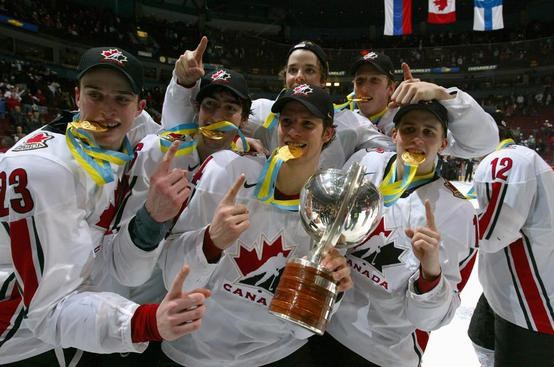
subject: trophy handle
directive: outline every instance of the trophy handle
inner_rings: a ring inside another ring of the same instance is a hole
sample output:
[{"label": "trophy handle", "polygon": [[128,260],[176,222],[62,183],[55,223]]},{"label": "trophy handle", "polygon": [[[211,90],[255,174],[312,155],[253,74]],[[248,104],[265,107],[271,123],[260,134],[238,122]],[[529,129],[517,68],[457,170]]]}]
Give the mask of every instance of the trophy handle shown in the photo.
[{"label": "trophy handle", "polygon": [[309,260],[313,263],[319,263],[330,247],[333,247],[340,237],[343,227],[344,222],[355,201],[354,199],[357,193],[358,187],[362,184],[365,171],[361,165],[357,162],[354,162],[350,168],[346,180],[346,185],[344,198],[341,202],[335,218],[331,226],[327,228],[316,245],[314,250]]}]

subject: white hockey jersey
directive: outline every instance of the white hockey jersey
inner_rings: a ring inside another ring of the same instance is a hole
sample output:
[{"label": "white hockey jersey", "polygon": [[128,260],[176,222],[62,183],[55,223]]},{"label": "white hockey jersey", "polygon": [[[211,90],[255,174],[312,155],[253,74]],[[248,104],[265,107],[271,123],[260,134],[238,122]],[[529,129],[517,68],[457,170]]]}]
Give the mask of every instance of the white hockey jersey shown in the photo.
[{"label": "white hockey jersey", "polygon": [[[190,264],[191,271],[185,282],[185,292],[202,286],[212,290],[212,296],[206,300],[207,312],[202,321],[200,330],[172,342],[163,342],[162,349],[170,359],[187,366],[205,367],[259,366],[282,359],[302,346],[311,333],[289,322],[284,321],[269,313],[268,308],[287,260],[293,257],[301,257],[308,254],[310,238],[303,229],[298,212],[287,211],[270,205],[263,204],[255,198],[254,191],[265,159],[251,156],[242,157],[230,151],[220,151],[208,158],[198,173],[201,177],[191,200],[174,227],[174,234],[167,239],[160,257],[166,288],[184,263]],[[247,178],[237,197],[237,202],[247,206],[250,216],[250,226],[231,247],[225,250],[217,263],[208,263],[203,251],[203,240],[205,230],[212,220],[217,205],[242,172]]]},{"label": "white hockey jersey", "polygon": [[[378,226],[368,237],[366,241],[348,251],[347,259],[352,269],[353,289],[345,293],[341,306],[333,317],[327,331],[341,343],[361,356],[381,366],[416,367],[420,365],[422,349],[415,330],[436,330],[450,321],[460,303],[457,286],[463,281],[460,268],[465,266],[474,253],[474,242],[476,237],[475,214],[472,205],[447,181],[437,175],[434,180],[405,193],[394,205],[384,208],[383,217]],[[419,262],[412,250],[411,240],[405,235],[404,229],[426,226],[426,217],[424,203],[426,199],[430,201],[441,236],[440,256],[442,275],[438,284],[427,293],[419,294],[414,284],[419,276]],[[363,150],[354,154],[344,167],[349,167],[354,161],[359,162],[365,167],[371,181],[378,187],[396,157],[395,153]]]},{"label": "white hockey jersey", "polygon": [[[448,109],[448,128],[447,137],[449,143],[447,147],[441,154],[445,156],[450,155],[462,158],[475,158],[484,156],[493,151],[499,143],[498,136],[498,128],[492,116],[484,111],[484,110],[471,95],[454,87],[447,89],[449,93],[456,92],[456,98],[449,100],[443,100],[439,102]],[[399,108],[394,108],[387,111],[379,120],[376,125],[381,131],[390,136],[394,125],[393,118]],[[357,109],[356,113],[361,113]]]},{"label": "white hockey jersey", "polygon": [[77,163],[68,149],[64,134],[67,123],[72,118],[71,113],[63,118],[32,133],[22,139],[8,152],[0,157],[0,183],[2,194],[0,217],[3,227],[10,235],[8,261],[0,264],[3,274],[7,274],[0,287],[0,364],[25,359],[57,347],[72,347],[100,353],[119,352],[140,352],[146,348],[147,343],[133,344],[131,338],[131,318],[138,305],[112,293],[103,292],[98,287],[102,273],[111,273],[124,285],[137,285],[146,280],[149,271],[156,263],[158,251],[146,253],[135,246],[125,229],[112,239],[105,236],[115,213],[114,193],[122,167],[112,166],[115,180],[99,187]]},{"label": "white hockey jersey", "polygon": [[554,334],[554,173],[549,165],[534,151],[526,147],[515,145],[510,145],[491,154],[483,159],[476,170],[474,184],[479,205],[484,211],[480,214],[479,227],[480,234],[479,277],[489,304],[498,315],[516,325],[539,333]]}]

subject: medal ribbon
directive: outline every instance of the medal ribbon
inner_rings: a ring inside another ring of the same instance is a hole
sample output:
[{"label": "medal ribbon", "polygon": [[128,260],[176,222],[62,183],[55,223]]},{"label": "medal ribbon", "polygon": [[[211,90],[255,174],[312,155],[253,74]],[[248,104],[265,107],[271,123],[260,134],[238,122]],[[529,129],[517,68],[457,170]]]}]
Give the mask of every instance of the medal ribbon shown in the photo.
[{"label": "medal ribbon", "polygon": [[267,129],[272,129],[277,125],[279,117],[279,114],[278,114],[271,112],[270,112],[266,118],[262,126]]},{"label": "medal ribbon", "polygon": [[[191,137],[196,133],[198,128],[197,124],[193,123],[188,123],[186,124],[180,124],[172,128],[166,130],[160,133],[160,148],[163,153],[167,152],[173,141],[177,140],[181,141],[175,156],[182,156],[190,154],[196,150],[197,142]],[[190,139],[186,140],[187,137],[190,137]]]},{"label": "medal ribbon", "polygon": [[297,158],[290,151],[288,146],[284,146],[274,150],[269,159],[267,159],[260,175],[254,193],[257,199],[265,204],[270,204],[285,210],[294,211],[298,211],[299,203],[299,199],[287,200],[278,200],[274,198],[275,186],[279,170],[284,162]]},{"label": "medal ribbon", "polygon": [[133,158],[133,151],[129,140],[125,137],[123,143],[123,150],[122,152],[103,149],[97,144],[92,136],[86,130],[79,128],[76,121],[68,124],[66,132],[66,142],[70,151],[77,162],[89,175],[97,185],[102,185],[114,181],[113,172],[110,163],[122,165],[129,161]]},{"label": "medal ribbon", "polygon": [[390,207],[399,199],[406,190],[419,186],[427,182],[431,181],[435,174],[435,167],[430,173],[420,176],[416,176],[418,165],[404,163],[404,172],[401,180],[396,181],[396,174],[397,162],[395,159],[388,173],[381,183],[379,189],[384,198],[384,203],[385,207]]}]

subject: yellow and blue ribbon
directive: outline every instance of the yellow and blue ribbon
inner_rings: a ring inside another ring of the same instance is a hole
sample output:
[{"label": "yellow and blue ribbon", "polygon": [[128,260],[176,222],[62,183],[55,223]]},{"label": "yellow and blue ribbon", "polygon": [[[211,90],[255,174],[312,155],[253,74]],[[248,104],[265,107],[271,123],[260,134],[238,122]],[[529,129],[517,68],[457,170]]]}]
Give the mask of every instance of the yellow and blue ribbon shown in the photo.
[{"label": "yellow and blue ribbon", "polygon": [[133,158],[133,151],[129,140],[125,137],[123,143],[123,148],[121,152],[104,149],[97,144],[92,136],[86,131],[77,127],[74,123],[69,123],[66,132],[66,141],[69,149],[73,156],[81,167],[85,170],[97,185],[102,185],[114,181],[114,175],[110,163],[122,165],[129,161]]},{"label": "yellow and blue ribbon", "polygon": [[402,180],[396,180],[396,174],[397,162],[395,159],[388,173],[381,183],[379,189],[383,196],[385,207],[390,207],[400,198],[405,191],[421,185],[432,180],[435,174],[435,168],[430,173],[420,176],[416,176],[418,165],[415,165],[404,163],[404,171]]},{"label": "yellow and blue ribbon", "polygon": [[258,200],[265,204],[270,204],[285,210],[292,211],[298,211],[300,199],[284,200],[279,200],[274,198],[275,189],[278,173],[283,163],[296,157],[291,154],[287,146],[279,148],[275,149],[269,159],[267,159],[257,182],[254,194]]},{"label": "yellow and blue ribbon", "polygon": [[352,92],[350,94],[345,97],[347,101],[341,104],[334,104],[334,112],[337,113],[347,108],[351,111],[352,111],[357,108],[356,102],[352,100],[355,98],[355,94],[356,93]]},{"label": "yellow and blue ribbon", "polygon": [[266,118],[262,126],[267,129],[273,129],[277,124],[279,120],[279,114],[277,113],[270,112]]},{"label": "yellow and blue ribbon", "polygon": [[[166,130],[160,133],[160,148],[163,153],[167,152],[175,139],[180,141],[178,149],[175,156],[182,156],[190,154],[196,150],[197,142],[191,137],[196,133],[198,129],[198,125],[194,123],[188,123],[186,124],[180,124],[172,128]],[[188,136],[191,139],[187,139]]]}]

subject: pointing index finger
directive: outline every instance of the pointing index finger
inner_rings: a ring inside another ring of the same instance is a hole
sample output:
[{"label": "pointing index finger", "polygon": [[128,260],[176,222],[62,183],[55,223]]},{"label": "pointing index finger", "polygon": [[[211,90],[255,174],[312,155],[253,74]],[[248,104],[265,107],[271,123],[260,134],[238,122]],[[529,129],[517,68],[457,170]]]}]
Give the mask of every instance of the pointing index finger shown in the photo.
[{"label": "pointing index finger", "polygon": [[434,231],[438,230],[437,229],[436,226],[435,219],[431,205],[431,204],[428,199],[427,201],[426,199],[425,204],[426,217],[427,223],[427,227]]},{"label": "pointing index finger", "polygon": [[413,78],[411,71],[411,70],[408,64],[404,62],[401,66],[403,71],[403,76],[404,80],[412,80]]},{"label": "pointing index finger", "polygon": [[231,187],[228,191],[225,196],[222,200],[223,203],[231,205],[235,203],[235,201],[236,197],[242,186],[245,181],[245,176],[246,175],[242,174],[240,176]]},{"label": "pointing index finger", "polygon": [[182,288],[185,280],[187,276],[190,271],[190,268],[186,265],[184,265],[173,281],[171,288],[168,292],[168,295],[170,299],[177,298],[181,296],[182,292]]},{"label": "pointing index finger", "polygon": [[208,41],[207,37],[205,36],[203,36],[200,41],[195,51],[194,50],[195,56],[195,58],[198,63],[201,64],[202,62],[203,55],[207,47]]},{"label": "pointing index finger", "polygon": [[175,157],[176,153],[178,150],[180,143],[179,141],[174,141],[171,145],[166,153],[165,153],[161,163],[158,170],[162,170],[165,172],[169,172],[173,158]]}]

